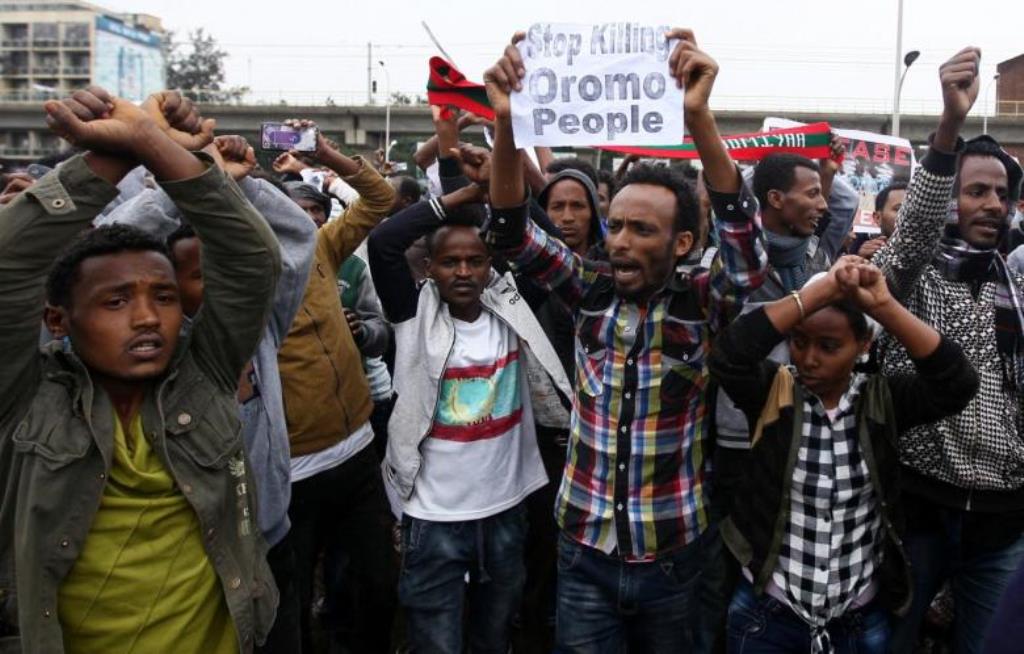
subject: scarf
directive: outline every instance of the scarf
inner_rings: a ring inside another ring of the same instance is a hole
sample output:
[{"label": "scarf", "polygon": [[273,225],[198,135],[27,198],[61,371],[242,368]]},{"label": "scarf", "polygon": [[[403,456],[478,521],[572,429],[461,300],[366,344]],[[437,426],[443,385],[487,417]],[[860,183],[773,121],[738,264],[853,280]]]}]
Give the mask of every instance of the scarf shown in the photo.
[{"label": "scarf", "polygon": [[[832,156],[830,145],[830,125],[824,121],[800,127],[721,137],[731,157],[738,161],[759,161],[767,155],[775,153],[795,153],[811,159],[823,159]],[[627,154],[635,154],[645,157],[679,159],[695,159],[700,158],[692,139],[686,138],[682,144],[645,147],[611,146],[600,146],[602,150]]]},{"label": "scarf", "polygon": [[779,277],[786,293],[802,288],[807,280],[807,253],[811,238],[777,234],[764,229],[763,234],[767,242],[768,261]]},{"label": "scarf", "polygon": [[997,350],[1000,356],[1005,384],[1014,391],[1024,386],[1024,313],[1018,289],[1005,262],[996,249],[979,250],[972,247],[960,238],[955,225],[948,225],[931,263],[948,280],[958,282],[975,282],[993,279],[996,285],[994,299],[995,314],[994,318]]}]

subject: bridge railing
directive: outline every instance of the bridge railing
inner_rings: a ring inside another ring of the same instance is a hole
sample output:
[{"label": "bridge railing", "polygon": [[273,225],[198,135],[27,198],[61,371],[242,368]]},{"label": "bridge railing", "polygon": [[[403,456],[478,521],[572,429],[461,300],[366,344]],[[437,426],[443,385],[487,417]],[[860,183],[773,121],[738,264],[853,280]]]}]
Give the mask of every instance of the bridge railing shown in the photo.
[{"label": "bridge railing", "polygon": [[[891,112],[892,102],[889,98],[853,97],[820,97],[729,95],[720,95],[713,98],[714,108],[721,110],[772,112],[886,114]],[[298,91],[251,91],[235,94],[222,90],[201,90],[188,91],[189,95],[204,103],[231,106],[364,106],[372,104],[383,108],[386,98],[377,97],[374,103],[368,103],[365,91],[342,91],[320,90]],[[0,91],[0,102],[13,103],[41,102],[64,94],[64,90],[35,88]],[[901,107],[903,114],[938,114],[941,110],[941,99],[932,100],[902,99]],[[425,95],[425,90],[403,91],[396,93],[403,101],[393,101],[391,107],[417,105]]]},{"label": "bridge railing", "polygon": [[[892,110],[892,99],[884,97],[870,97],[750,95],[717,95],[712,100],[715,110],[762,112],[769,116],[772,112],[806,114],[829,113],[868,114],[888,115]],[[319,107],[340,106],[363,107],[369,104],[384,107],[384,99],[378,97],[375,103],[368,103],[365,91],[248,91],[241,93],[219,90],[200,90],[187,91],[190,96],[207,105],[226,106],[306,106]],[[65,91],[37,86],[33,88],[0,91],[0,104],[37,103],[63,95]],[[973,114],[979,117],[989,110],[989,117],[1024,117],[1024,100],[1000,100],[987,108],[982,104],[975,105]],[[942,111],[941,98],[926,99],[904,98],[901,102],[901,114],[906,115],[936,115]],[[425,93],[421,91],[403,91],[398,94],[411,100],[414,105]],[[404,102],[392,102],[392,108],[408,104]]]}]

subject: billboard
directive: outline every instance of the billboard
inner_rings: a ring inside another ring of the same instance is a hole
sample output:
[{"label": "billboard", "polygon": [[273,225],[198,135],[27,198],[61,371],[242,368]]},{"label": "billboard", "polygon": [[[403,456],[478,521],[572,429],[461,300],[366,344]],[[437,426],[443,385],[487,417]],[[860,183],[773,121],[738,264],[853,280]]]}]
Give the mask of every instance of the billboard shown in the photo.
[{"label": "billboard", "polygon": [[150,32],[134,28],[104,16],[96,16],[92,82],[120,97],[137,102],[144,100],[147,96],[165,88],[165,63],[159,36]]}]

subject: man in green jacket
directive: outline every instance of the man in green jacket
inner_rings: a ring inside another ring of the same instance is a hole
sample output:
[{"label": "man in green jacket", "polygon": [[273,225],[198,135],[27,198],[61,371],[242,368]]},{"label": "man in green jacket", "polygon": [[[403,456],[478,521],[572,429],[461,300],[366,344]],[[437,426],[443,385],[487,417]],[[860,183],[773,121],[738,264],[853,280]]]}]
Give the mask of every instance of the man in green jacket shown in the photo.
[{"label": "man in green jacket", "polygon": [[[278,243],[267,225],[210,157],[189,153],[210,143],[213,126],[175,93],[155,94],[140,108],[95,87],[45,105],[49,125],[58,134],[83,150],[0,210],[0,510],[0,650],[49,653],[113,651],[250,652],[271,628],[278,595],[265,560],[266,546],[255,523],[255,490],[249,480],[234,395],[238,378],[262,334],[281,265]],[[117,182],[139,163],[148,168],[194,228],[203,244],[204,304],[188,339],[179,339],[183,311],[172,264],[163,244],[127,226],[104,227],[79,235],[117,194]],[[45,325],[58,340],[38,349],[45,295]]]}]

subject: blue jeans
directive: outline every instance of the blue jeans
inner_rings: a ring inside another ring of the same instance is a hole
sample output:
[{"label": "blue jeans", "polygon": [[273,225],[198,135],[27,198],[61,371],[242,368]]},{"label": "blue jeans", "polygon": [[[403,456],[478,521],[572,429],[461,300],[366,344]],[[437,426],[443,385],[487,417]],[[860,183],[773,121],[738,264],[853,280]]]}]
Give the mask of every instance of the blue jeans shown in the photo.
[{"label": "blue jeans", "polygon": [[[399,600],[405,611],[408,643],[416,654],[451,654],[463,651],[463,628],[464,604],[468,603],[468,632],[465,639],[474,654],[507,654],[512,622],[520,604],[525,576],[523,549],[527,527],[526,508],[522,503],[513,508],[482,520],[459,522],[433,522],[404,516],[402,523],[402,565],[399,583]],[[468,572],[470,579],[468,586],[464,580]]]},{"label": "blue jeans", "polygon": [[559,538],[557,592],[556,637],[558,654],[617,654],[627,649],[632,654],[651,654],[689,652],[692,648],[697,593],[702,558],[701,540],[649,562],[627,562],[576,542],[562,533]]},{"label": "blue jeans", "polygon": [[[742,578],[735,592],[728,610],[727,627],[728,654],[806,654],[811,648],[810,627],[787,606],[768,595],[756,596],[750,583]],[[849,612],[827,624],[828,635],[836,654],[885,654],[890,632],[889,613],[872,603],[865,607]]]},{"label": "blue jeans", "polygon": [[1016,537],[1009,544],[993,549],[970,542],[973,530],[964,524],[970,515],[962,511],[933,506],[929,509],[936,512],[937,523],[926,529],[913,526],[908,529],[904,542],[912,566],[913,584],[913,603],[906,616],[895,624],[892,651],[897,654],[908,654],[913,652],[921,622],[931,602],[945,580],[950,580],[954,599],[954,653],[959,654],[974,654],[982,651],[988,627],[999,601],[1011,577],[1024,558],[1024,537]]}]

